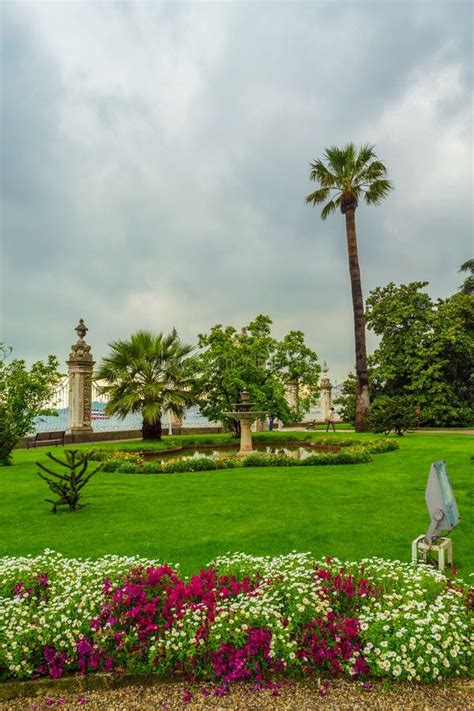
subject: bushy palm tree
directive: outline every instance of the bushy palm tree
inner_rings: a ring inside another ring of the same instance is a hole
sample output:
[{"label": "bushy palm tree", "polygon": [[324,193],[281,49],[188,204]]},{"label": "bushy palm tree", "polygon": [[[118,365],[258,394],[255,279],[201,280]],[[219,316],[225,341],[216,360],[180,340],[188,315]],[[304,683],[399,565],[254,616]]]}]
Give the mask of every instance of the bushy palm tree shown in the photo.
[{"label": "bushy palm tree", "polygon": [[110,397],[105,409],[106,413],[124,418],[129,414],[141,413],[143,419],[142,426],[142,439],[161,439],[163,414],[168,410],[177,417],[182,417],[186,408],[192,403],[191,382],[186,365],[188,357],[193,350],[192,346],[182,343],[175,332],[167,336],[146,331],[139,331],[126,340],[119,340],[109,344],[111,351],[109,355],[103,359],[95,375],[96,379],[104,382],[100,391]]},{"label": "bushy palm tree", "polygon": [[365,145],[357,149],[351,142],[343,148],[331,147],[325,151],[324,160],[317,160],[311,163],[310,179],[318,183],[320,187],[306,197],[306,203],[316,205],[325,203],[320,216],[324,220],[338,208],[345,217],[347,242],[353,306],[355,341],[357,388],[358,392],[356,408],[356,431],[365,431],[367,418],[370,407],[370,399],[368,383],[364,309],[357,245],[355,212],[362,197],[368,205],[378,205],[393,187],[387,176],[386,166],[376,157],[373,146]]}]

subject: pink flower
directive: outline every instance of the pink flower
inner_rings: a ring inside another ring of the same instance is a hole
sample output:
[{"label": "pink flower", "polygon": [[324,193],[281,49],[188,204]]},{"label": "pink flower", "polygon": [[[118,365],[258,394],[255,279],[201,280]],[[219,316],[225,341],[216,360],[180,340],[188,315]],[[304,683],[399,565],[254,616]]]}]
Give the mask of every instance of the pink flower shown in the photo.
[{"label": "pink flower", "polygon": [[229,693],[229,689],[226,685],[222,685],[215,688],[213,692],[214,696],[216,696],[221,697],[226,695]]}]

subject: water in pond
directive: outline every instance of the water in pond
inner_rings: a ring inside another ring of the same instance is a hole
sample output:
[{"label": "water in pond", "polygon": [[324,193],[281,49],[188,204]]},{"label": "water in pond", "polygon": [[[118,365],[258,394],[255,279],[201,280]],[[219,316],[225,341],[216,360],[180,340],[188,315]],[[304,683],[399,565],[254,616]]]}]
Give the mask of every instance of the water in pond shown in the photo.
[{"label": "water in pond", "polygon": [[[262,453],[270,455],[282,455],[300,460],[312,455],[324,452],[336,452],[340,450],[339,446],[305,445],[306,446],[289,444],[277,446],[277,445],[254,444],[254,452]],[[230,456],[239,452],[239,447],[237,446],[225,446],[218,449],[210,447],[202,447],[184,448],[178,451],[145,453],[145,457],[152,459],[166,459],[195,458],[209,457],[216,458],[220,456]]]}]

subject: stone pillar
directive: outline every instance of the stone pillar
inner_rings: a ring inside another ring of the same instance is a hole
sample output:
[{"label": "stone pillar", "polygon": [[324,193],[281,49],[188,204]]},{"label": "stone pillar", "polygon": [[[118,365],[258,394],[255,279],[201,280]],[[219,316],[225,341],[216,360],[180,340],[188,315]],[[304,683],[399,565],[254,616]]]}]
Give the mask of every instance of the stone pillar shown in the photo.
[{"label": "stone pillar", "polygon": [[328,367],[326,361],[324,361],[322,371],[323,374],[320,380],[320,389],[321,395],[320,400],[322,417],[323,421],[324,421],[332,405],[332,385],[327,375],[328,371]]},{"label": "stone pillar", "polygon": [[299,404],[299,392],[298,383],[291,382],[287,384],[286,388],[285,397],[289,407],[293,409],[297,408]]},{"label": "stone pillar", "polygon": [[79,340],[73,345],[67,362],[69,379],[68,426],[67,434],[89,434],[93,432],[91,421],[92,391],[92,376],[94,363],[90,346],[83,340],[88,330],[81,318],[79,324],[75,329]]},{"label": "stone pillar", "polygon": [[241,434],[239,455],[245,455],[250,453],[253,451],[251,430],[252,420],[250,419],[241,419],[240,422]]}]

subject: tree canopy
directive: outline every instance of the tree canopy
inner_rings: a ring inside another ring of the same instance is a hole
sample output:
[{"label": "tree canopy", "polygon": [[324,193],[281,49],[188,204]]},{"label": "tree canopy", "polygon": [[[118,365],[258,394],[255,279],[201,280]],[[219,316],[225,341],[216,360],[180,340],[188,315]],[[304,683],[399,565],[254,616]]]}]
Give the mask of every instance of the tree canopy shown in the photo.
[{"label": "tree canopy", "polygon": [[469,259],[460,266],[459,272],[464,272],[468,274],[460,288],[461,292],[468,295],[474,295],[474,259]]},{"label": "tree canopy", "polygon": [[24,360],[18,359],[9,360],[11,349],[0,343],[0,466],[11,464],[11,452],[21,439],[31,432],[37,417],[55,414],[54,410],[47,406],[50,401],[59,382],[58,361],[55,356],[49,355],[46,362],[36,361],[28,370]]},{"label": "tree canopy", "polygon": [[[318,396],[318,378],[320,370],[316,353],[305,344],[302,331],[291,331],[280,342],[271,335],[272,322],[268,315],[260,315],[239,332],[232,326],[215,325],[207,334],[199,334],[198,345],[202,350],[193,363],[195,383],[194,388],[202,414],[211,420],[224,422],[238,434],[238,424],[223,413],[235,410],[235,405],[240,399],[240,392],[245,389],[249,391],[250,399],[255,405],[255,409],[264,411],[287,422],[300,419]],[[294,386],[299,395],[291,407],[285,396],[289,385]]]},{"label": "tree canopy", "polygon": [[[447,299],[433,300],[424,290],[428,282],[413,282],[397,286],[393,283],[374,289],[368,297],[366,307],[367,325],[380,339],[378,346],[369,358],[369,378],[373,399],[390,398],[405,398],[406,407],[419,410],[418,421],[422,424],[434,426],[472,425],[474,418],[474,296],[459,291]],[[350,377],[345,384],[344,415],[353,418],[354,400],[354,381]]]}]

